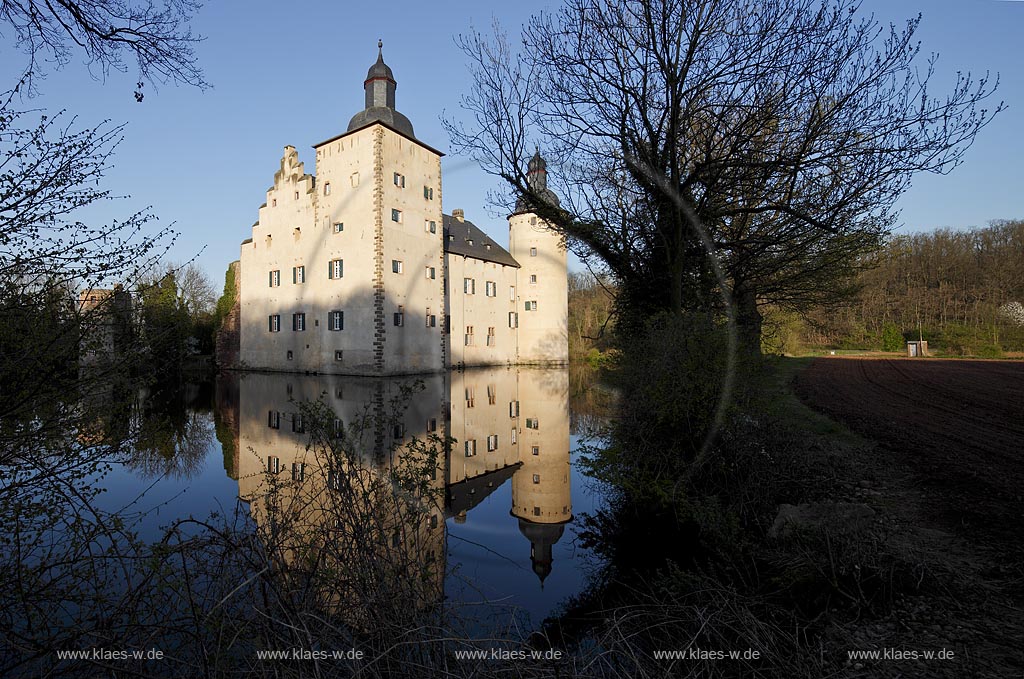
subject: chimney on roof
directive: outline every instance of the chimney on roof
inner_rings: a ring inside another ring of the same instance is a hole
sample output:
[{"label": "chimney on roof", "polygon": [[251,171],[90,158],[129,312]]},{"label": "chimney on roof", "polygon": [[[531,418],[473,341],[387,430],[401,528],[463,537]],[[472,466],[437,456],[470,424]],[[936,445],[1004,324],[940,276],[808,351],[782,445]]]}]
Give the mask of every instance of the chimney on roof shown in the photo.
[{"label": "chimney on roof", "polygon": [[460,222],[464,222],[464,209],[453,209],[452,213],[452,217]]}]

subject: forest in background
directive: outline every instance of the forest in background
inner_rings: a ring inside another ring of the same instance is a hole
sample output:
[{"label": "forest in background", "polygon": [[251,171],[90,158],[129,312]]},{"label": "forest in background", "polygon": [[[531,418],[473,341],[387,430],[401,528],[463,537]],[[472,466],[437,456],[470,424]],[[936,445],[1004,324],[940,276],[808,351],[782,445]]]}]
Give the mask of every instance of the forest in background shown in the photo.
[{"label": "forest in background", "polygon": [[[872,350],[903,351],[906,340],[926,339],[932,353],[959,356],[998,357],[1008,352],[1024,352],[1024,220],[996,221],[986,227],[963,230],[945,229],[891,237],[879,250],[861,259],[854,296],[801,313],[776,307],[764,308],[763,342],[766,353],[798,354],[822,350]],[[614,321],[606,323],[613,306],[614,284],[588,273],[570,274],[569,299],[569,330],[571,360],[600,364],[612,343]]]},{"label": "forest in background", "polygon": [[905,340],[925,339],[933,352],[961,356],[998,357],[1004,352],[1024,352],[1024,220],[993,222],[987,227],[964,230],[940,229],[929,232],[893,236],[878,251],[864,258],[855,296],[832,307],[815,309],[801,318],[774,313],[785,331],[776,343],[787,354],[815,348],[902,351]]}]

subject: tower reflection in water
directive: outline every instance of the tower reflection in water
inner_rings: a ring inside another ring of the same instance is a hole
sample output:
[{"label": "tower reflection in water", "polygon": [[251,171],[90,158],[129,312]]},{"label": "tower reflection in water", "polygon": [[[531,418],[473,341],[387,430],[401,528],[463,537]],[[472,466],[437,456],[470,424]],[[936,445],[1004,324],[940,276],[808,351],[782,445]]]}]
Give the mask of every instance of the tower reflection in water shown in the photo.
[{"label": "tower reflection in water", "polygon": [[[272,534],[288,571],[303,573],[310,561],[323,565],[324,544],[342,565],[331,572],[337,576],[327,600],[346,607],[366,586],[425,608],[443,600],[447,565],[446,517],[458,524],[473,523],[474,512],[487,498],[503,496],[511,489],[508,525],[519,529],[500,546],[502,552],[517,560],[528,548],[531,566],[541,586],[554,567],[553,549],[572,519],[567,369],[496,368],[408,378],[365,378],[279,374],[242,374],[239,379],[237,444],[233,445],[240,497],[247,502],[261,535]],[[495,591],[492,583],[479,583],[475,591]],[[319,400],[328,410],[308,407]],[[437,458],[428,462],[430,449],[437,449]],[[292,527],[288,532],[277,528],[283,522]]]}]

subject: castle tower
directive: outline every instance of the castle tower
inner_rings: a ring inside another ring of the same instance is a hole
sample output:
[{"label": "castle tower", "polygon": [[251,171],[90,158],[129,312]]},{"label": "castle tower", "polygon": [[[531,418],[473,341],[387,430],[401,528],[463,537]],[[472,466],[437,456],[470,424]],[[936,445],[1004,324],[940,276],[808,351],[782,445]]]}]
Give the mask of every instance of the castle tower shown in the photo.
[{"label": "castle tower", "polygon": [[441,153],[416,139],[411,121],[395,108],[397,83],[378,42],[378,56],[364,80],[364,108],[352,117],[345,132],[316,145],[316,175],[305,174],[294,147],[286,147],[281,166],[249,240],[242,245],[241,345],[240,360],[243,367],[286,371],[376,375],[437,372],[445,368],[443,252],[441,197]]},{"label": "castle tower", "polygon": [[[517,287],[518,343],[518,362],[528,364],[566,364],[568,360],[567,256],[561,236],[531,210],[521,198],[509,220],[511,254],[520,264]],[[528,167],[528,181],[533,192],[542,200],[555,206],[560,203],[557,197],[547,186],[546,163],[537,150]]]},{"label": "castle tower", "polygon": [[512,478],[512,515],[518,518],[520,531],[529,542],[532,567],[542,584],[552,570],[554,545],[563,537],[566,523],[572,520],[570,462],[570,439],[568,413],[568,370],[519,370],[519,398],[523,408],[519,419],[518,449],[521,465]]}]

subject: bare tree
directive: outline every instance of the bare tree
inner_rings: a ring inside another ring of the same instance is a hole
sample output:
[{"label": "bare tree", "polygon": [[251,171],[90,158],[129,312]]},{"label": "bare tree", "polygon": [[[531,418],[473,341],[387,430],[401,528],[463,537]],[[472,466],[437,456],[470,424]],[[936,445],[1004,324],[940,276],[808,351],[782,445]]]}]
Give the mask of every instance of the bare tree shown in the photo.
[{"label": "bare tree", "polygon": [[[523,200],[553,224],[583,258],[599,258],[619,281],[620,329],[628,331],[652,311],[711,307],[723,299],[734,306],[745,352],[759,355],[760,304],[797,308],[844,294],[858,255],[875,247],[897,219],[892,206],[916,172],[947,173],[959,163],[980,129],[999,111],[979,108],[996,87],[989,79],[962,74],[945,97],[928,96],[935,57],[922,64],[914,37],[920,19],[911,19],[901,31],[858,16],[858,0],[782,0],[765,4],[740,0],[568,0],[558,14],[536,16],[523,31],[521,52],[515,53],[499,30],[492,40],[475,33],[459,40],[470,61],[475,86],[462,102],[472,121],[447,123],[455,148],[507,182],[507,200]],[[560,208],[532,190],[523,169],[536,144],[544,148],[563,200]]]},{"label": "bare tree", "polygon": [[143,82],[185,84],[203,88],[208,87],[192,48],[201,38],[192,34],[187,24],[201,4],[192,0],[165,0],[159,3],[124,0],[84,0],[73,2],[66,0],[4,0],[0,5],[0,22],[11,26],[15,45],[29,57],[24,84],[31,90],[36,76],[43,72],[42,63],[51,59],[59,67],[68,63],[78,51],[84,52],[87,63],[98,68],[104,78],[112,71],[127,71],[126,59],[136,62],[139,80],[134,96],[141,102]]}]

